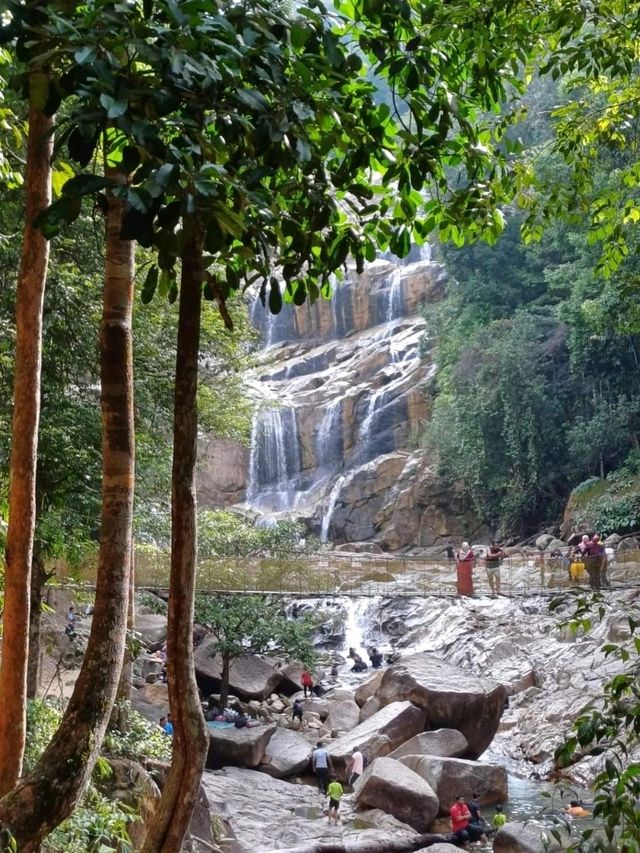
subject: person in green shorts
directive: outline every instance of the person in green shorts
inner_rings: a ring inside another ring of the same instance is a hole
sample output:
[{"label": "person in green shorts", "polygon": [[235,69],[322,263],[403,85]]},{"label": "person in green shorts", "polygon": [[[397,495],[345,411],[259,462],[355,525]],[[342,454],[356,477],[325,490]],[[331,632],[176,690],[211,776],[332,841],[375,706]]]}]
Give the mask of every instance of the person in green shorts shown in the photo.
[{"label": "person in green shorts", "polygon": [[496,805],[496,812],[493,818],[493,824],[496,829],[498,829],[506,824],[507,820],[506,816],[503,812],[501,805]]},{"label": "person in green shorts", "polygon": [[330,825],[333,820],[337,826],[339,818],[338,813],[341,798],[343,794],[343,788],[341,784],[334,775],[332,777],[327,789],[327,793],[329,797],[329,805],[328,820]]}]

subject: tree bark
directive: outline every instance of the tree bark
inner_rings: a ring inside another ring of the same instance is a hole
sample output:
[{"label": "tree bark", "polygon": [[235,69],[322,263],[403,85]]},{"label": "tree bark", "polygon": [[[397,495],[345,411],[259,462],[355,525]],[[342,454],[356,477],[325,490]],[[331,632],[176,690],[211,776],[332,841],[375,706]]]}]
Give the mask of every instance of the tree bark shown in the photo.
[{"label": "tree bark", "polygon": [[[73,693],[59,728],[32,772],[10,793],[0,801],[0,828],[13,834],[21,853],[34,853],[45,836],[71,813],[89,781],[113,707],[122,665],[126,631],[134,478],[134,433],[131,317],[133,289],[134,243],[120,238],[124,202],[110,196],[108,209],[103,310],[100,338],[101,356],[101,402],[103,426],[103,449],[101,539],[93,623],[85,658]],[[108,176],[124,184],[125,176],[108,169]]]},{"label": "tree bark", "polygon": [[221,687],[220,688],[220,707],[222,711],[227,707],[229,694],[230,664],[230,659],[228,655],[224,654],[222,656]]},{"label": "tree bark", "polygon": [[130,701],[131,697],[133,670],[133,654],[131,646],[135,624],[135,548],[132,540],[130,566],[128,596],[127,625],[127,643],[125,648],[123,664],[118,686],[117,697],[118,701],[126,702]]},{"label": "tree bark", "polygon": [[33,225],[34,218],[51,203],[52,120],[30,103],[26,172],[26,215],[16,296],[16,343],[9,497],[9,517],[5,558],[3,641],[0,678],[0,797],[14,788],[21,774],[26,734],[26,712],[30,582],[36,512],[36,470],[40,399],[43,303],[50,245]]},{"label": "tree bark", "polygon": [[[287,849],[287,853],[410,853],[424,849],[439,843],[445,843],[454,844],[449,834],[425,834],[401,839],[393,838],[379,838],[361,841],[337,840],[333,843],[325,841],[311,842]],[[264,853],[277,853],[273,849]]]},{"label": "tree bark", "polygon": [[203,233],[195,214],[185,215],[176,367],[172,485],[172,543],[167,642],[167,663],[170,707],[174,718],[173,751],[172,764],[143,847],[143,853],[173,853],[181,849],[197,799],[209,741],[195,676],[193,653],[193,621],[197,543],[195,471],[197,452],[198,421],[197,404],[198,368],[203,271]]},{"label": "tree bark", "polygon": [[39,686],[41,659],[41,619],[44,587],[49,576],[45,569],[44,561],[36,543],[33,551],[30,593],[29,639],[28,654],[27,677],[27,698],[32,699],[36,698]]}]

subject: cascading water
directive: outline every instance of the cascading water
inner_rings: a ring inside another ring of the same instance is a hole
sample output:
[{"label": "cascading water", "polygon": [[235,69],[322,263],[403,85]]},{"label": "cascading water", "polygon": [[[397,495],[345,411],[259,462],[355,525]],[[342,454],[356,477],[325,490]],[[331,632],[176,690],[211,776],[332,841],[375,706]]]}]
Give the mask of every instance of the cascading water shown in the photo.
[{"label": "cascading water", "polygon": [[390,275],[387,283],[388,287],[388,295],[386,315],[386,323],[389,324],[403,315],[404,307],[402,288],[403,276],[403,271],[400,269],[395,269]]},{"label": "cascading water", "polygon": [[343,443],[341,431],[342,421],[342,400],[338,398],[328,404],[318,430],[316,446],[317,459],[320,467],[330,467],[339,463],[342,456],[342,447]]},{"label": "cascading water", "polygon": [[321,525],[321,542],[328,542],[328,535],[332,517],[341,491],[346,483],[347,477],[342,474],[336,481],[330,493],[327,507],[323,515]]},{"label": "cascading water", "polygon": [[273,511],[282,511],[292,509],[295,503],[296,493],[293,486],[300,471],[300,456],[295,409],[291,408],[258,409],[254,415],[252,427],[249,473],[246,496],[246,503],[252,507]]}]

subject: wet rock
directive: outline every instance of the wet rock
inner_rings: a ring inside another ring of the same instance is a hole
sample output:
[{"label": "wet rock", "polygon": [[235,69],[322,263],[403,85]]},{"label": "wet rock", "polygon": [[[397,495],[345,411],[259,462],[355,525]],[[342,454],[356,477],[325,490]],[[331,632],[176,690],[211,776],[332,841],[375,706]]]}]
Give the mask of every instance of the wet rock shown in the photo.
[{"label": "wet rock", "polygon": [[470,757],[478,757],[488,747],[497,731],[504,706],[506,695],[504,687],[488,680],[481,680],[472,673],[452,665],[430,654],[418,653],[403,659],[386,670],[376,695],[383,707],[390,702],[403,699],[409,700],[426,711],[427,723],[430,728],[455,728],[462,732],[468,741]]},{"label": "wet rock", "polygon": [[435,793],[426,781],[394,759],[382,757],[374,760],[355,784],[355,794],[358,805],[364,805],[385,810],[401,821],[410,825],[419,832],[427,832],[438,812],[438,803]]},{"label": "wet rock", "polygon": [[279,727],[273,734],[266,747],[264,762],[260,764],[259,769],[275,778],[283,778],[303,773],[309,766],[312,748],[309,742],[302,734],[292,730]]},{"label": "wet rock", "polygon": [[425,712],[408,701],[392,703],[383,708],[367,720],[329,745],[328,750],[336,773],[345,781],[346,775],[346,765],[354,749],[359,748],[371,762],[376,757],[387,755],[402,743],[424,729]]},{"label": "wet rock", "polygon": [[398,760],[428,782],[437,795],[441,813],[446,814],[461,792],[468,797],[474,792],[478,794],[480,806],[504,801],[508,796],[508,779],[506,769],[502,766],[454,758],[444,758],[433,756],[405,755]]},{"label": "wet rock", "polygon": [[429,850],[429,853],[459,853],[460,848],[452,844],[444,842],[439,842],[427,848],[421,848],[417,853],[425,853]]},{"label": "wet rock", "polygon": [[494,853],[555,853],[563,848],[538,824],[532,821],[530,822],[510,822],[501,827],[494,837],[493,844]]},{"label": "wet rock", "polygon": [[353,729],[360,723],[360,709],[353,699],[331,703],[331,709],[327,717],[324,722],[326,727],[331,730],[337,730],[342,733]]},{"label": "wet rock", "polygon": [[404,743],[389,756],[397,759],[409,755],[421,755],[459,758],[468,751],[468,744],[465,737],[458,730],[450,729],[438,729],[438,730],[420,733]]},{"label": "wet rock", "polygon": [[264,762],[267,746],[277,727],[273,725],[260,725],[238,729],[234,727],[220,728],[209,726],[209,749],[206,762],[207,768],[212,769],[220,768],[228,765],[253,768]]},{"label": "wet rock", "polygon": [[[282,680],[282,673],[268,660],[252,654],[236,659],[230,664],[229,684],[233,693],[244,699],[264,699],[276,689]],[[221,657],[215,654],[216,638],[210,638],[202,643],[194,652],[195,669],[198,682],[206,694],[216,692],[220,689],[221,667]]]}]

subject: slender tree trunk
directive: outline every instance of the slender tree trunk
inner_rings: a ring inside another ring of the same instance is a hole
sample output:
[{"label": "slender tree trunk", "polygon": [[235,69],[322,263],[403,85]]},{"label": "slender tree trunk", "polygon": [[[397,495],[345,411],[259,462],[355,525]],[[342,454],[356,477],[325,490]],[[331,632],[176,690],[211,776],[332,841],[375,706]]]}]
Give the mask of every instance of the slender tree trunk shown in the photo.
[{"label": "slender tree trunk", "polygon": [[227,707],[230,688],[229,689],[230,671],[230,659],[228,655],[224,654],[222,656],[221,685],[220,692],[220,707],[222,711]]},{"label": "slender tree trunk", "polygon": [[40,678],[41,650],[41,618],[44,587],[48,577],[40,550],[36,542],[34,549],[32,564],[30,591],[29,645],[28,650],[27,683],[27,699],[36,699]]},{"label": "slender tree trunk", "polygon": [[198,368],[203,271],[202,267],[203,239],[201,227],[194,214],[185,217],[176,368],[172,486],[172,543],[167,646],[167,661],[170,705],[174,720],[173,751],[172,763],[151,825],[143,847],[143,853],[175,853],[181,849],[198,796],[209,740],[195,677],[193,654],[193,620],[197,542],[195,477],[198,427],[197,402]]},{"label": "slender tree trunk", "polygon": [[6,546],[6,562],[4,586],[3,643],[0,673],[0,797],[12,790],[20,777],[25,744],[30,581],[36,511],[35,490],[40,398],[43,302],[50,244],[33,225],[34,218],[51,203],[52,120],[30,103],[26,174],[26,215],[16,297],[16,344],[9,496],[9,519]]},{"label": "slender tree trunk", "polygon": [[[14,790],[0,801],[0,828],[13,833],[20,853],[34,853],[45,836],[71,813],[89,781],[113,707],[123,660],[126,631],[134,481],[134,434],[131,318],[133,287],[134,243],[120,239],[123,202],[111,196],[108,210],[103,313],[100,338],[101,354],[101,399],[103,426],[103,448],[101,539],[93,623],[85,658],[73,693],[59,728],[34,769]],[[125,177],[107,169],[108,176],[124,183]]]},{"label": "slender tree trunk", "polygon": [[117,698],[118,701],[130,701],[131,697],[133,670],[133,655],[131,645],[135,624],[135,550],[133,540],[132,541],[129,580],[127,622],[127,635],[128,639],[125,649],[123,664],[118,687]]}]

